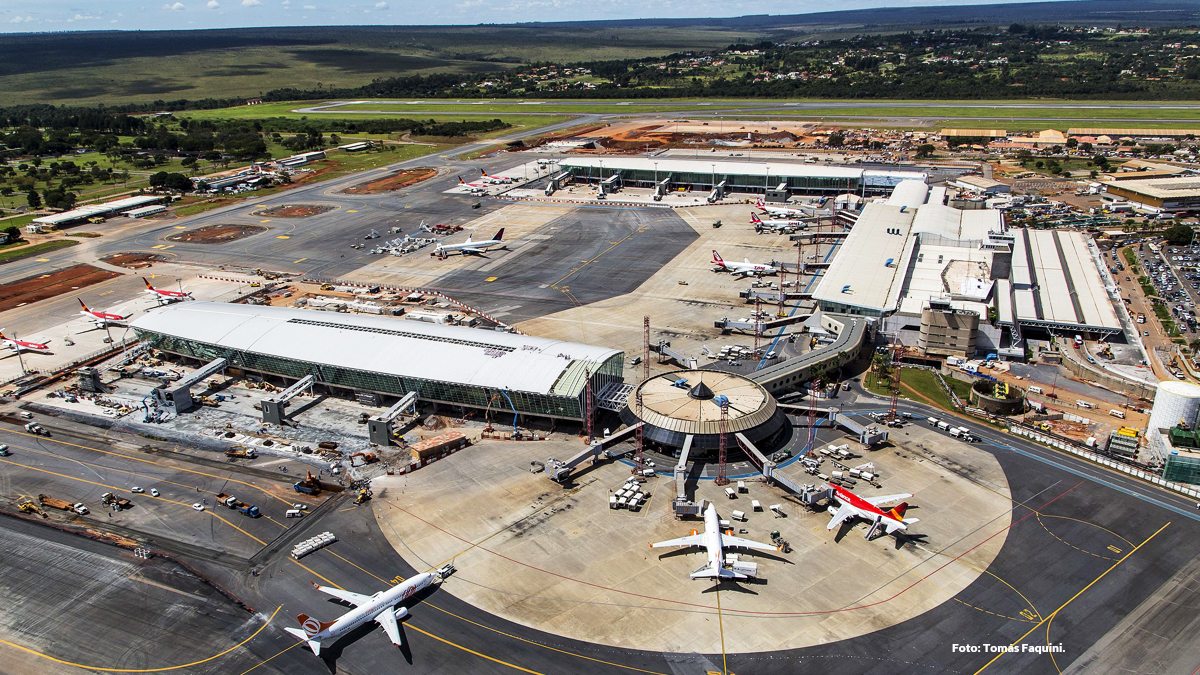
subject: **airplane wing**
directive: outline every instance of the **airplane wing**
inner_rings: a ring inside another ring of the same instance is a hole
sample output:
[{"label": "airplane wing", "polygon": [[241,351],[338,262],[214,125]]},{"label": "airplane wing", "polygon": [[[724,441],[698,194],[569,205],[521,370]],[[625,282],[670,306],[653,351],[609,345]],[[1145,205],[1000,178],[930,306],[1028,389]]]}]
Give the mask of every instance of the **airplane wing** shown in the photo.
[{"label": "airplane wing", "polygon": [[738,537],[722,535],[722,544],[726,547],[738,547],[768,551],[775,551],[779,550],[776,546]]},{"label": "airplane wing", "polygon": [[366,603],[371,600],[371,596],[324,586],[316,586],[317,590],[323,592],[346,602],[356,607]]},{"label": "airplane wing", "polygon": [[911,494],[901,493],[902,494],[888,495],[884,496],[866,497],[862,498],[866,501],[877,507],[890,506],[893,502],[897,503],[912,496]]},{"label": "airplane wing", "polygon": [[848,519],[857,515],[858,511],[852,507],[844,505],[837,509],[834,513],[827,527],[827,530],[832,530]]},{"label": "airplane wing", "polygon": [[651,544],[651,548],[679,547],[692,546],[703,546],[704,544],[702,535],[697,534],[664,541]]},{"label": "airplane wing", "polygon": [[402,641],[394,611],[389,607],[376,616],[374,620],[383,628],[390,641],[397,646],[402,646]]}]

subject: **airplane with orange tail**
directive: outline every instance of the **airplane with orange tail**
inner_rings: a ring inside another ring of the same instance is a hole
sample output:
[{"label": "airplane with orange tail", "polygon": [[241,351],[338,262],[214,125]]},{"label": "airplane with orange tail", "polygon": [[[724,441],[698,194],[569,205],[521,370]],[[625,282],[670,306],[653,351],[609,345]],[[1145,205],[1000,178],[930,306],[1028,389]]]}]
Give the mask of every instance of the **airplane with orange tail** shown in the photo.
[{"label": "airplane with orange tail", "polygon": [[[908,526],[920,521],[915,518],[904,518],[905,513],[909,506],[904,500],[912,496],[908,493],[874,497],[861,497],[842,487],[833,485],[834,494],[833,499],[839,504],[836,508],[832,505],[828,508],[832,515],[826,530],[833,530],[847,520],[854,518],[860,518],[871,523],[866,538],[870,539],[881,527],[889,534],[907,530]],[[896,502],[901,503],[885,512],[884,507]]]}]

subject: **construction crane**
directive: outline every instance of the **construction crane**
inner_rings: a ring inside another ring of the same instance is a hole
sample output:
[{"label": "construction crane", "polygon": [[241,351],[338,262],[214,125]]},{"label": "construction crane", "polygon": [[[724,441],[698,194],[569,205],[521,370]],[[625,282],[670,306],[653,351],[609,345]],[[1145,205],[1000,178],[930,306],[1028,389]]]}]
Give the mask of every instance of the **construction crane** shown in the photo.
[{"label": "construction crane", "polygon": [[893,339],[893,344],[891,352],[891,398],[888,416],[888,423],[894,423],[899,419],[898,410],[898,401],[901,385],[901,372],[900,361],[902,348],[897,335]]},{"label": "construction crane", "polygon": [[723,395],[719,395],[712,400],[720,406],[718,467],[717,474],[714,483],[719,486],[725,486],[730,482],[727,473],[727,448],[728,398]]},{"label": "construction crane", "polygon": [[[634,465],[633,472],[636,474],[641,473],[646,467],[644,453],[644,434],[643,429],[644,425],[638,424],[635,430],[635,442]],[[642,396],[640,390],[636,395],[636,413],[638,418],[642,420],[643,412],[643,407]]]}]

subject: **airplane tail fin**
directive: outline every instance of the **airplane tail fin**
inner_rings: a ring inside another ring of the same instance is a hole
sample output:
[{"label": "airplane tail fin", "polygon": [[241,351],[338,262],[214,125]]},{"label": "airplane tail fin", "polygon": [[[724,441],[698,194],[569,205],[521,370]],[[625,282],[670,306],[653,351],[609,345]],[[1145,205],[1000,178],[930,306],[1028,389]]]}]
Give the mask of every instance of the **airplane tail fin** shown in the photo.
[{"label": "airplane tail fin", "polygon": [[751,215],[751,222],[755,224],[761,223],[761,221],[757,214],[753,213]]},{"label": "airplane tail fin", "polygon": [[901,503],[889,511],[888,515],[896,520],[900,521],[904,521],[904,515],[909,505],[906,501]]},{"label": "airplane tail fin", "polygon": [[721,567],[707,566],[690,574],[691,579],[713,578],[718,579],[747,579],[746,575]]},{"label": "airplane tail fin", "polygon": [[306,639],[319,633],[329,627],[335,622],[324,622],[309,616],[306,614],[302,613],[295,617],[306,635]]},{"label": "airplane tail fin", "polygon": [[78,301],[84,311],[90,311],[86,304],[82,301],[82,299],[77,298]]},{"label": "airplane tail fin", "polygon": [[152,290],[154,290],[154,288],[150,283],[145,277],[141,277],[147,289]]},{"label": "airplane tail fin", "polygon": [[724,266],[724,260],[715,249],[712,252],[712,258],[714,263],[721,266]]},{"label": "airplane tail fin", "polygon": [[459,184],[465,184],[465,182],[460,175],[457,178]]},{"label": "airplane tail fin", "polygon": [[496,241],[502,241],[505,229],[506,228],[501,228],[495,235],[493,238]]}]

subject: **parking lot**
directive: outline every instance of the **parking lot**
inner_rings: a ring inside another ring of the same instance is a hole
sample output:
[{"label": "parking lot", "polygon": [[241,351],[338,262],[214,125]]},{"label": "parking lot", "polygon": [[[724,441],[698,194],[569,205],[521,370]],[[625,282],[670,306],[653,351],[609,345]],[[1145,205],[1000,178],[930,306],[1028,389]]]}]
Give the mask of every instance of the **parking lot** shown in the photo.
[{"label": "parking lot", "polygon": [[[1200,323],[1196,311],[1196,304],[1200,299],[1200,246],[1168,246],[1142,241],[1134,249],[1142,271],[1142,291],[1149,296],[1146,308],[1130,308],[1138,327],[1150,348],[1151,343],[1160,342],[1172,347],[1171,338],[1182,338],[1189,343],[1200,338]],[[1183,379],[1187,376],[1179,367],[1167,368],[1176,379]],[[1127,261],[1122,260],[1115,263],[1124,266]],[[1153,339],[1155,333],[1159,333],[1159,339]]]}]

